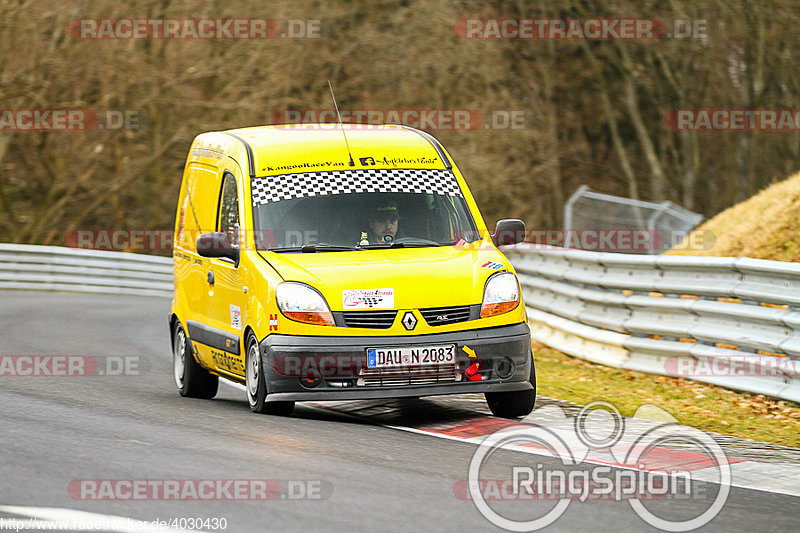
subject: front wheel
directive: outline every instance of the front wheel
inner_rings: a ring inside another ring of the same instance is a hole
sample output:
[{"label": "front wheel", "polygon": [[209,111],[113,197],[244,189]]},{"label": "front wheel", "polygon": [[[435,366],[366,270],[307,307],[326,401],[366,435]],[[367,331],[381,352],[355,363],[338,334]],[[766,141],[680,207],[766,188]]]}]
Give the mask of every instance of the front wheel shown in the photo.
[{"label": "front wheel", "polygon": [[248,401],[251,410],[256,413],[286,416],[290,415],[294,408],[295,401],[283,401],[267,402],[267,391],[265,373],[263,367],[263,363],[260,352],[260,347],[254,334],[250,333],[247,338],[246,367],[246,389]]},{"label": "front wheel", "polygon": [[488,392],[484,394],[488,405],[493,415],[503,418],[516,418],[528,415],[534,408],[536,397],[536,381],[535,370],[532,353],[531,354],[531,362],[530,381],[533,386],[532,390],[505,392]]},{"label": "front wheel", "polygon": [[190,343],[180,322],[176,321],[173,331],[173,366],[175,383],[179,390],[181,396],[206,399],[211,399],[217,394],[219,377],[209,373],[197,363],[189,348]]}]

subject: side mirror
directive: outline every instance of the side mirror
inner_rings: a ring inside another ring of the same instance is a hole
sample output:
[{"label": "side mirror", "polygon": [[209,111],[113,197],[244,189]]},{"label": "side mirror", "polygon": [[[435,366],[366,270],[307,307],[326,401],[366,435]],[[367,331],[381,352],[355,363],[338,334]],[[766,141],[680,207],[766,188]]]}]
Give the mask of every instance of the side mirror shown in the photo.
[{"label": "side mirror", "polygon": [[516,219],[502,219],[497,222],[495,231],[491,238],[496,246],[512,245],[524,241],[525,233],[525,224],[522,220]]},{"label": "side mirror", "polygon": [[215,258],[228,258],[238,263],[239,255],[239,249],[231,244],[226,234],[221,232],[211,232],[200,234],[197,239],[197,251],[200,256]]}]

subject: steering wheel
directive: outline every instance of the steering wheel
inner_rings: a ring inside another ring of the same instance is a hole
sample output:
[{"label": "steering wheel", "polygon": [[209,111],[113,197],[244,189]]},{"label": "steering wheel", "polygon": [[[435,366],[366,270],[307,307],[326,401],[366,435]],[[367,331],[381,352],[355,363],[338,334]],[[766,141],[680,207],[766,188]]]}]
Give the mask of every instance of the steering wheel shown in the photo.
[{"label": "steering wheel", "polygon": [[439,245],[439,243],[435,241],[430,240],[416,237],[400,237],[402,238],[395,239],[392,243],[398,243],[411,242],[423,244]]}]

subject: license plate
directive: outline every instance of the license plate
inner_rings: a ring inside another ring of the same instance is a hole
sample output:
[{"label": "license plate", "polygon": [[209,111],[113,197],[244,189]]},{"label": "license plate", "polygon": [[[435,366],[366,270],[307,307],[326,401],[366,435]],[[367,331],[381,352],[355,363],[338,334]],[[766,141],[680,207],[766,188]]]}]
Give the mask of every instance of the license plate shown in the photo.
[{"label": "license plate", "polygon": [[368,348],[367,353],[367,368],[387,368],[410,367],[435,364],[454,364],[456,359],[456,346],[453,344],[443,345],[380,348]]}]

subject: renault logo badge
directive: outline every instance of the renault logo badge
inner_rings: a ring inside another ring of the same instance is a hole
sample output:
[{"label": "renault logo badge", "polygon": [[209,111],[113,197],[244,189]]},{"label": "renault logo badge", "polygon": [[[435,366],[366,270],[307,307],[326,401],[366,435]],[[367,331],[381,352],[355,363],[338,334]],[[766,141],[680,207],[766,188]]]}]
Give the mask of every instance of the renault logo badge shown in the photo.
[{"label": "renault logo badge", "polygon": [[406,312],[403,317],[402,322],[403,326],[409,331],[413,330],[417,324],[417,320],[415,316],[414,316],[412,312]]}]

